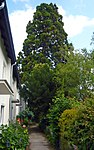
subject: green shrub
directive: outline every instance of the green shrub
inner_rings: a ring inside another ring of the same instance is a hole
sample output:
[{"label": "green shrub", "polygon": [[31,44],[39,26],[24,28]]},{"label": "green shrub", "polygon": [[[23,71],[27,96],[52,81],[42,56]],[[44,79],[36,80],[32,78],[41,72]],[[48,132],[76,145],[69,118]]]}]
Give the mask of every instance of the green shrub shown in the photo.
[{"label": "green shrub", "polygon": [[20,112],[18,116],[20,116],[20,118],[23,118],[21,119],[26,118],[28,117],[28,119],[32,119],[34,117],[34,113],[33,112],[28,109],[30,108],[26,108],[26,109]]},{"label": "green shrub", "polygon": [[0,150],[8,150],[6,149],[10,150],[14,150],[15,149],[20,150],[24,150],[29,143],[29,138],[27,129],[22,128],[21,125],[20,125],[17,123],[10,123],[10,124],[9,126],[5,125],[2,125],[0,128],[0,134],[1,132],[0,137]]},{"label": "green shrub", "polygon": [[27,127],[29,122],[27,117],[25,118],[24,119],[22,124],[27,126],[25,127]]},{"label": "green shrub", "polygon": [[27,107],[26,109],[22,111],[16,116],[16,120],[22,125],[24,125],[28,126],[29,123],[31,123],[34,117],[34,115],[32,111],[30,111]]},{"label": "green shrub", "polygon": [[[64,141],[68,141],[67,144],[74,145],[76,145],[77,146],[79,150],[94,150],[94,102],[93,98],[89,99],[86,99],[78,108],[74,109],[66,110],[63,112],[59,121],[60,131],[61,138],[61,142],[62,144],[64,139]],[[63,150],[63,148],[61,149]]]},{"label": "green shrub", "polygon": [[47,127],[48,137],[51,143],[54,145],[58,146],[59,142],[59,129],[60,131],[58,124],[59,119],[63,111],[67,109],[70,109],[75,106],[79,104],[76,100],[75,102],[75,99],[66,98],[62,95],[59,95],[61,96],[57,98],[57,96],[53,101],[53,106],[52,104],[50,108],[47,116],[49,124]]},{"label": "green shrub", "polygon": [[72,143],[72,139],[74,139],[74,137],[73,128],[71,127],[74,127],[76,116],[77,118],[77,109],[73,108],[72,109],[68,109],[63,112],[59,120],[60,134],[60,146],[62,150],[66,150],[66,147],[68,147],[73,144],[75,143]]},{"label": "green shrub", "polygon": [[44,114],[41,118],[40,116],[39,127],[41,130],[41,131],[46,132],[46,127],[48,123],[48,120],[46,116],[45,118]]}]

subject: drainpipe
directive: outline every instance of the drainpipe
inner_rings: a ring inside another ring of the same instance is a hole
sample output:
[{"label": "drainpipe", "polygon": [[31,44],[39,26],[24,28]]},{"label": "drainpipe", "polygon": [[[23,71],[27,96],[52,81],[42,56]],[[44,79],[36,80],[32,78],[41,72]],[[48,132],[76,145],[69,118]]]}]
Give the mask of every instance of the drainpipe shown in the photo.
[{"label": "drainpipe", "polygon": [[16,61],[14,64],[12,64],[11,68],[12,66],[11,71],[11,80],[10,78],[11,83],[10,83],[12,87],[12,85],[13,73],[13,69],[15,65],[17,65]]},{"label": "drainpipe", "polygon": [[[11,119],[16,120],[16,105],[14,104],[12,106],[13,106],[13,109],[12,112],[13,114],[12,115],[13,118]],[[17,65],[17,62],[15,62],[14,64],[12,64],[12,76],[11,76],[11,80],[13,82],[13,70],[15,65],[16,66]],[[13,86],[13,83],[12,83],[12,86]],[[15,96],[15,93],[14,93],[14,96]],[[15,99],[16,97],[14,97]],[[12,87],[13,88],[13,87]]]},{"label": "drainpipe", "polygon": [[18,64],[17,63],[16,61],[13,65],[12,63],[12,70],[14,66]]},{"label": "drainpipe", "polygon": [[[12,102],[13,100],[13,95],[11,95],[10,98],[9,109],[10,109],[9,111],[9,115],[10,121],[14,119],[14,111],[13,113],[14,109],[13,110],[14,106]],[[15,63],[11,65],[11,71],[10,75],[11,73],[10,78],[10,85],[13,90],[13,68],[16,64],[16,61]]]},{"label": "drainpipe", "polygon": [[4,1],[3,1],[0,6],[0,10],[2,10],[3,9],[5,5]]}]

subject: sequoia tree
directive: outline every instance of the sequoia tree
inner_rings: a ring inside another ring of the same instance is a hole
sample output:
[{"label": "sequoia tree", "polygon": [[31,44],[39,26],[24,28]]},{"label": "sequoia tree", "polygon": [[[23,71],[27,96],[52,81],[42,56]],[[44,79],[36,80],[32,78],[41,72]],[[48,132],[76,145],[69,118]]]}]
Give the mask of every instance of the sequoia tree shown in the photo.
[{"label": "sequoia tree", "polygon": [[24,42],[23,45],[23,53],[24,57],[29,57],[29,60],[26,60],[26,62],[32,62],[31,65],[35,64],[35,62],[40,63],[38,62],[44,63],[46,62],[52,64],[52,65],[56,65],[58,62],[62,62],[66,61],[65,55],[66,56],[69,49],[70,51],[70,44],[68,44],[67,35],[67,34],[64,29],[64,24],[62,21],[62,16],[58,13],[58,9],[56,5],[51,3],[52,4],[48,4],[42,3],[41,5],[36,7],[36,11],[34,14],[32,23],[30,20],[26,27],[27,37]]},{"label": "sequoia tree", "polygon": [[[48,109],[49,102],[51,102],[51,100],[54,95],[55,90],[55,86],[51,87],[53,84],[52,77],[52,71],[50,71],[50,69],[54,69],[59,62],[64,63],[66,63],[69,52],[70,50],[71,52],[72,45],[68,43],[67,36],[67,34],[64,29],[64,24],[62,21],[62,16],[58,13],[58,9],[56,5],[51,3],[50,4],[42,3],[41,5],[36,7],[36,13],[35,11],[33,18],[33,22],[29,21],[26,28],[27,36],[23,44],[23,48],[22,52],[19,53],[18,60],[19,72],[20,70],[21,83],[25,85],[24,86],[28,94],[29,100],[30,107],[37,107],[37,105],[41,105],[40,107],[40,111],[44,109],[43,108],[43,103],[46,103],[45,108],[45,110]],[[41,76],[44,72],[45,78],[40,78],[43,76],[39,77],[38,74],[40,72],[35,72],[39,70],[39,68],[37,64],[41,64],[40,71],[42,70]],[[46,71],[46,75],[45,73],[45,67],[43,67],[42,64],[49,64],[45,66],[50,66],[48,67],[49,75]],[[43,95],[43,87],[45,87],[45,91]],[[41,92],[39,92],[38,93],[39,87]],[[37,81],[34,80],[39,80],[39,82]],[[47,78],[47,80],[44,79]],[[44,83],[48,82],[47,83],[47,84]],[[35,67],[37,66],[38,68]]]}]

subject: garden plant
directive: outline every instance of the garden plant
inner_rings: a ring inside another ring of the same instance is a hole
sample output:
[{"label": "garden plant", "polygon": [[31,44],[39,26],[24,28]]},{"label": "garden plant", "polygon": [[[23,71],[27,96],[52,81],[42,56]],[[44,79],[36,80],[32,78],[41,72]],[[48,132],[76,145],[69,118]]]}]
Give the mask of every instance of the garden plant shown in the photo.
[{"label": "garden plant", "polygon": [[29,143],[29,137],[27,129],[22,128],[22,126],[16,122],[17,123],[10,123],[10,124],[9,126],[5,125],[2,125],[0,128],[0,150],[25,150],[27,146]]}]

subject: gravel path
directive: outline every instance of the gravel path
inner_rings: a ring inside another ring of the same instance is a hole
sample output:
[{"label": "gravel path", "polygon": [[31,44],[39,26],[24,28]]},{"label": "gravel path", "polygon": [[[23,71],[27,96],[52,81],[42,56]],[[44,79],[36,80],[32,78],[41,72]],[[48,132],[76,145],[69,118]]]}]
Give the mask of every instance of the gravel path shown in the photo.
[{"label": "gravel path", "polygon": [[45,136],[39,129],[37,126],[38,125],[35,125],[31,127],[30,130],[30,145],[29,150],[54,150],[50,145],[50,144]]}]

